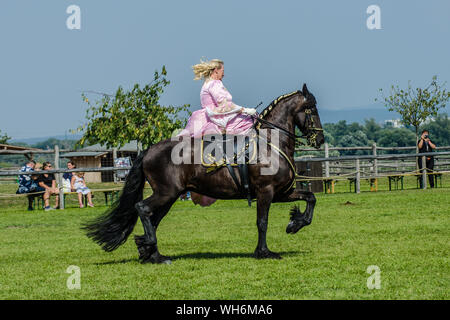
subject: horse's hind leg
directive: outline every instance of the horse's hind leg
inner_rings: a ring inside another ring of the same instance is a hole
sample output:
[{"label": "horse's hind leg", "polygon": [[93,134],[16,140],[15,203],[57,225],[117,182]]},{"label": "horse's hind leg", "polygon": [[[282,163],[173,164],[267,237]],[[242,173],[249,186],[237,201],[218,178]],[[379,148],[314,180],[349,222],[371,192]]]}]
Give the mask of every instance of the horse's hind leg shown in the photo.
[{"label": "horse's hind leg", "polygon": [[170,258],[160,254],[157,245],[156,231],[159,224],[163,217],[166,215],[176,198],[174,197],[160,196],[154,193],[152,196],[140,202],[135,205],[144,228],[144,235],[140,236],[135,236],[135,242],[138,248],[139,253],[139,257],[142,263],[163,263],[170,264],[171,262]]}]

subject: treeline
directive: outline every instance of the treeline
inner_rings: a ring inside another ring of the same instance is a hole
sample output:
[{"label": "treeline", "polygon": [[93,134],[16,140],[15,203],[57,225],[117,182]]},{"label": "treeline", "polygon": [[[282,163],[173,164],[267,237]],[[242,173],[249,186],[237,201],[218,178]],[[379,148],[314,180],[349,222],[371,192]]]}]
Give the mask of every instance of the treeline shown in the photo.
[{"label": "treeline", "polygon": [[[46,150],[49,149],[54,149],[55,146],[58,145],[60,149],[69,150],[73,150],[78,140],[61,140],[54,138],[49,138],[47,140],[33,144],[29,144],[21,142],[13,143],[13,145],[34,148],[42,149]],[[15,167],[22,166],[26,160],[23,155],[0,155],[0,167]],[[38,154],[34,160],[41,163],[48,161],[53,163],[54,159],[54,154]],[[6,139],[5,143],[9,143]]]},{"label": "treeline", "polygon": [[[394,128],[389,122],[385,125],[380,125],[373,119],[366,119],[363,125],[355,122],[349,124],[344,120],[334,123],[329,123],[323,124],[325,139],[330,147],[346,147],[371,146],[374,142],[381,147],[400,147],[415,146],[416,142],[415,129],[407,126],[399,128]],[[439,114],[436,118],[420,127],[420,132],[426,128],[430,133],[430,137],[437,146],[450,146],[450,120],[447,114]],[[368,152],[360,151],[341,151],[340,155],[365,154]],[[389,153],[394,153],[390,150]]]}]

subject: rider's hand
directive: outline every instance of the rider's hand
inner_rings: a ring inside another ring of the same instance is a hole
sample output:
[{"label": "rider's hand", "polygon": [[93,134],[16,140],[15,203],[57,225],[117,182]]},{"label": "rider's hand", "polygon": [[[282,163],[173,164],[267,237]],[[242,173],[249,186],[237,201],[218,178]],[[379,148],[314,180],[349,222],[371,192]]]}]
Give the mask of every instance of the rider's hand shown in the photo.
[{"label": "rider's hand", "polygon": [[256,113],[256,109],[252,108],[244,108],[243,113],[250,115],[255,115]]}]

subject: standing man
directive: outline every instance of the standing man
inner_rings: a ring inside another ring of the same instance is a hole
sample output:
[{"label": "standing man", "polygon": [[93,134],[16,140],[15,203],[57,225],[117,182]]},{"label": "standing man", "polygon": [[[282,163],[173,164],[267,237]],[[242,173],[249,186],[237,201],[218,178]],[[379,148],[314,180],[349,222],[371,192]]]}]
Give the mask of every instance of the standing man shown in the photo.
[{"label": "standing man", "polygon": [[[432,150],[436,148],[436,146],[431,140],[429,137],[429,133],[428,130],[423,130],[421,137],[418,143],[419,153],[428,153],[434,151]],[[426,166],[427,173],[431,173],[433,172],[434,164],[434,159],[431,155],[426,157],[426,162],[425,166]],[[434,189],[434,176],[432,175],[428,175],[430,187]],[[423,168],[422,157],[419,157],[418,161],[419,171]],[[420,181],[420,188],[423,188],[423,183],[421,178]]]}]

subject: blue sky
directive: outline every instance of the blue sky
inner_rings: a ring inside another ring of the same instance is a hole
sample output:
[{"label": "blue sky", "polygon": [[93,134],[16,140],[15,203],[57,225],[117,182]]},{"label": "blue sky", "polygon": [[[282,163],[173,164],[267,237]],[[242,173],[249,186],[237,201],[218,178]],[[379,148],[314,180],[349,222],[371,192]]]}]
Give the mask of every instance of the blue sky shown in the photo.
[{"label": "blue sky", "polygon": [[[81,92],[89,90],[112,93],[120,86],[130,88],[135,83],[146,84],[152,80],[154,71],[165,64],[171,84],[160,100],[163,104],[179,105],[190,103],[192,111],[200,107],[199,94],[201,82],[193,80],[192,65],[199,62],[200,57],[219,58],[225,61],[225,83],[237,104],[249,107],[255,106],[261,101],[266,105],[279,95],[299,89],[304,82],[316,96],[321,117],[325,117],[328,110],[374,107],[385,108],[375,102],[379,88],[388,89],[392,83],[406,88],[409,79],[415,87],[427,85],[435,74],[439,80],[450,82],[450,0],[415,1],[409,0],[383,1],[376,0],[308,1],[252,1],[234,0],[222,1],[208,0],[172,1],[50,0],[46,1],[2,0],[0,4],[0,29],[1,39],[0,62],[0,129],[15,139],[64,134],[84,122],[86,105],[81,98]],[[69,30],[66,25],[66,9],[73,3],[81,8],[81,30]],[[378,5],[381,10],[381,30],[369,30],[366,25],[368,5]]]}]

